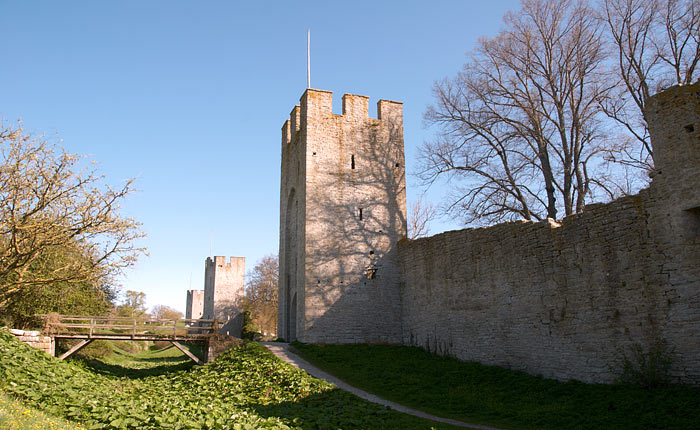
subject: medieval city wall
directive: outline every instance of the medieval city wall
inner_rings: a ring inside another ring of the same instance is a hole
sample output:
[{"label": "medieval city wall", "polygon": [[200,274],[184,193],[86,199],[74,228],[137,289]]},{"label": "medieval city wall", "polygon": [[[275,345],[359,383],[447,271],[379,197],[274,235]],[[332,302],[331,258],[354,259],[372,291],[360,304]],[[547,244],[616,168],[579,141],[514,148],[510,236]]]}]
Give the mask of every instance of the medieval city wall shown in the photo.
[{"label": "medieval city wall", "polygon": [[680,382],[700,385],[700,209],[700,85],[670,88],[649,101],[647,113],[655,154],[656,171],[650,188],[607,204],[587,205],[585,212],[568,217],[559,222],[511,222],[488,227],[448,232],[413,241],[405,240],[398,245],[403,281],[401,296],[402,342],[465,360],[506,367],[561,380],[574,379],[591,382],[612,382],[619,372],[622,354],[637,343],[646,350],[657,342],[666,342],[673,358],[672,374]]}]

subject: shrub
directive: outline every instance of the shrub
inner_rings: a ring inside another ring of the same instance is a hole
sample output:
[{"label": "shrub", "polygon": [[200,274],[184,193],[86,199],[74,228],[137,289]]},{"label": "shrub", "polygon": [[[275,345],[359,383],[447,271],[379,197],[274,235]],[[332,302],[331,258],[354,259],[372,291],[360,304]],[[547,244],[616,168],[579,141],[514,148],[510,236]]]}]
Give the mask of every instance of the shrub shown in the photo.
[{"label": "shrub", "polygon": [[622,371],[618,381],[623,384],[632,385],[637,385],[648,388],[652,388],[667,385],[671,382],[671,378],[670,371],[674,349],[670,346],[666,340],[658,340],[650,345],[649,349],[645,351],[641,344],[636,343],[631,346],[629,355],[622,350]]},{"label": "shrub", "polygon": [[95,359],[107,357],[113,353],[112,345],[109,341],[101,340],[97,340],[92,342],[88,345],[75,354],[84,358],[91,359]]},{"label": "shrub", "polygon": [[255,324],[251,317],[250,311],[244,311],[243,316],[243,325],[241,334],[241,338],[245,340],[255,340],[261,336],[258,328]]}]

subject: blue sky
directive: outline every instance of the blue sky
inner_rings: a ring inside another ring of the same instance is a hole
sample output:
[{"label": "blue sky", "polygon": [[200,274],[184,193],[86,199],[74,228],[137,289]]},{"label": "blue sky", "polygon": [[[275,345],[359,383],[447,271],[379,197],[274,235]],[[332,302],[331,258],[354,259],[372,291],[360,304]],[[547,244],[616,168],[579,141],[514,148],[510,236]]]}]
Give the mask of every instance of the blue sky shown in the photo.
[{"label": "blue sky", "polygon": [[[340,98],[345,92],[370,96],[370,114],[376,116],[376,100],[385,99],[403,101],[409,204],[423,191],[411,173],[416,171],[418,147],[434,133],[422,125],[422,114],[430,102],[433,81],[456,74],[479,36],[494,36],[500,28],[505,11],[519,8],[517,0],[467,1],[236,2],[232,1],[34,1],[0,0],[0,41],[3,50],[0,71],[0,118],[13,123],[20,117],[26,130],[58,139],[68,151],[88,155],[113,185],[135,176],[138,191],[123,204],[122,212],[139,220],[148,236],[143,242],[149,253],[123,278],[123,288],[146,292],[149,306],[163,304],[184,311],[187,288],[203,289],[204,263],[212,245],[213,255],[244,256],[248,270],[264,255],[278,252],[280,128],[306,87],[306,29],[311,27],[311,87],[334,91],[334,112],[340,113]],[[461,227],[447,219],[432,224],[432,233]],[[444,190],[438,185],[430,189],[429,198],[437,204]]]}]

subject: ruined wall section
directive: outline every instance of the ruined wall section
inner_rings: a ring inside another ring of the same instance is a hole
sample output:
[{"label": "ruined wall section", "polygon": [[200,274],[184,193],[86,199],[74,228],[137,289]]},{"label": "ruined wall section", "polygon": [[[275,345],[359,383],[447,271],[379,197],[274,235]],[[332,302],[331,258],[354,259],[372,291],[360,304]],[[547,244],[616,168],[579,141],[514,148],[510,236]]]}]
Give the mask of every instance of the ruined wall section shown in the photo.
[{"label": "ruined wall section", "polygon": [[186,309],[185,319],[201,319],[203,314],[204,306],[204,290],[187,290]]},{"label": "ruined wall section", "polygon": [[17,337],[21,341],[35,348],[43,351],[52,356],[55,356],[55,339],[49,336],[46,336],[39,331],[35,331],[16,329],[8,329],[9,332]]},{"label": "ruined wall section", "polygon": [[681,382],[700,385],[700,263],[700,86],[675,87],[651,99],[647,113],[655,152],[657,171],[650,188],[608,204],[587,205],[585,212],[554,222],[513,222],[482,228],[453,231],[414,241],[401,241],[399,251],[405,286],[402,292],[403,342],[457,358],[516,369],[556,379],[576,379],[589,382],[612,382],[619,368],[622,351],[637,343],[647,349],[657,341],[666,341],[673,352],[673,375]]}]

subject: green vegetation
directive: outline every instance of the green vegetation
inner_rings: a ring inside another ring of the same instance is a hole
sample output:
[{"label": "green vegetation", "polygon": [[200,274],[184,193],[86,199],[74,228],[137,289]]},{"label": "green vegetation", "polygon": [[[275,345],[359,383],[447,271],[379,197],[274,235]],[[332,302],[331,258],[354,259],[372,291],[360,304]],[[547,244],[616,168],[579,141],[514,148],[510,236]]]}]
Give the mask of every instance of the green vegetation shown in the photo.
[{"label": "green vegetation", "polygon": [[70,422],[63,419],[50,416],[34,408],[25,405],[19,401],[11,397],[0,392],[0,429],[5,430],[27,430],[31,429],[44,430],[85,430],[85,427]]},{"label": "green vegetation", "polygon": [[[71,360],[74,364],[92,372],[104,375],[134,379],[163,375],[178,371],[190,370],[195,364],[180,351],[169,343],[167,347],[159,349],[153,346],[151,350],[141,350],[128,346],[131,342],[96,341],[76,354],[75,360]],[[89,351],[87,354],[83,352],[98,342],[102,342],[110,350],[109,354],[97,356]],[[198,345],[194,345],[189,348],[196,355],[201,357],[201,352]]]},{"label": "green vegetation", "polygon": [[243,344],[221,355],[215,362],[178,371],[140,377],[132,370],[129,377],[116,377],[115,367],[126,369],[127,363],[141,362],[154,365],[168,359],[169,350],[158,351],[149,363],[145,355],[135,354],[114,358],[110,370],[93,371],[90,362],[62,362],[20,342],[4,330],[0,330],[0,391],[53,416],[65,417],[90,429],[229,429],[286,428],[403,429],[452,428],[398,413],[355,397],[282,362],[256,343]]},{"label": "green vegetation", "polygon": [[700,389],[676,386],[646,388],[628,385],[595,385],[578,382],[558,382],[496,367],[462,362],[451,358],[432,355],[419,348],[377,345],[334,345],[316,346],[295,343],[294,347],[304,358],[352,385],[401,404],[439,416],[514,429],[700,429]]}]

